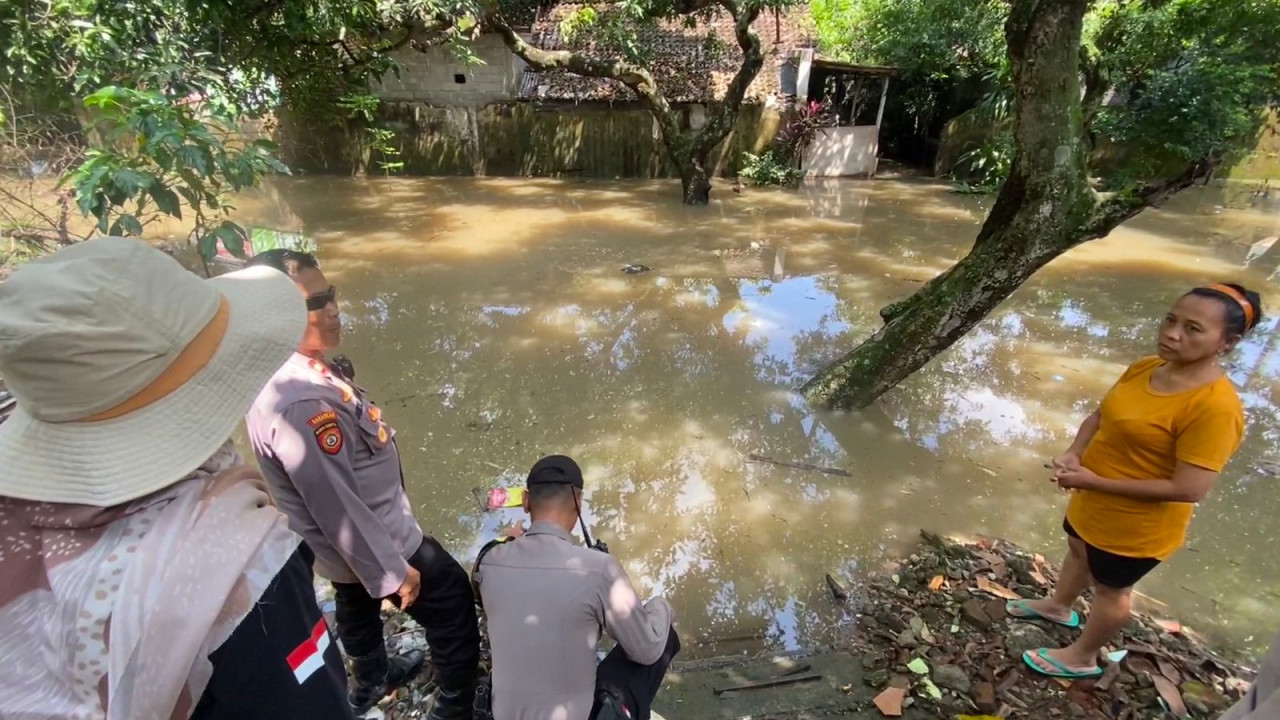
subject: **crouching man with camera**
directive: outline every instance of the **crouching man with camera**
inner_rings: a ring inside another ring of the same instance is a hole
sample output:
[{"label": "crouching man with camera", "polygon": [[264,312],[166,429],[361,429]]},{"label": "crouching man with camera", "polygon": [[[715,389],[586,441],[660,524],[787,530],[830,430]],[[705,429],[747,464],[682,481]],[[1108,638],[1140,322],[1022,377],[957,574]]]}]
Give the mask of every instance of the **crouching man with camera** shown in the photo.
[{"label": "crouching man with camera", "polygon": [[[581,516],[583,476],[576,462],[565,456],[548,456],[534,465],[528,476],[524,507],[533,522],[518,538],[488,544],[477,558],[473,578],[486,618],[492,653],[492,713],[494,720],[649,720],[651,704],[681,643],[672,628],[672,609],[661,597],[642,604],[622,566],[601,543],[592,544]],[[616,646],[598,666],[596,649],[603,631],[616,640]],[[570,533],[580,523],[588,548],[576,544]]]}]

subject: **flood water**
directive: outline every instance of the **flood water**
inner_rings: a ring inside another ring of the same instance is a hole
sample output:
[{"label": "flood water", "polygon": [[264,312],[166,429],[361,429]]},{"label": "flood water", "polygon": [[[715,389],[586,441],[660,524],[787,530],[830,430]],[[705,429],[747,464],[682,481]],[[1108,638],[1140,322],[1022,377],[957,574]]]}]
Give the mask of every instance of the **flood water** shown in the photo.
[{"label": "flood water", "polygon": [[[1264,254],[1256,243],[1280,232],[1280,206],[1223,208],[1221,191],[1195,190],[1052,263],[962,341],[869,410],[851,415],[816,412],[791,391],[824,362],[853,346],[879,325],[877,310],[947,267],[969,248],[990,199],[957,196],[938,183],[908,178],[823,183],[791,192],[719,188],[711,208],[681,208],[675,186],[660,183],[610,184],[528,180],[299,178],[278,183],[241,206],[242,219],[264,226],[303,231],[317,240],[323,268],[338,289],[345,317],[344,349],[397,430],[411,495],[421,521],[457,554],[469,557],[515,514],[481,514],[470,489],[520,483],[529,466],[544,453],[568,453],[586,469],[589,522],[645,590],[671,598],[692,651],[699,654],[790,648],[823,641],[837,616],[822,576],[855,577],[914,544],[918,530],[1003,536],[1057,558],[1064,546],[1060,525],[1067,498],[1048,481],[1042,463],[1065,448],[1078,425],[1128,363],[1153,352],[1157,322],[1179,293],[1199,283],[1231,278],[1262,288],[1280,261],[1280,244]],[[1280,455],[1280,332],[1270,319],[1230,360],[1249,414],[1248,439],[1193,523],[1189,547],[1140,585],[1197,629],[1237,650],[1254,651],[1280,626],[1280,495],[1275,474]],[[845,477],[750,461],[749,455],[847,470]],[[631,276],[620,269],[633,263],[652,270]],[[1280,308],[1280,295],[1264,290],[1270,308]]]}]

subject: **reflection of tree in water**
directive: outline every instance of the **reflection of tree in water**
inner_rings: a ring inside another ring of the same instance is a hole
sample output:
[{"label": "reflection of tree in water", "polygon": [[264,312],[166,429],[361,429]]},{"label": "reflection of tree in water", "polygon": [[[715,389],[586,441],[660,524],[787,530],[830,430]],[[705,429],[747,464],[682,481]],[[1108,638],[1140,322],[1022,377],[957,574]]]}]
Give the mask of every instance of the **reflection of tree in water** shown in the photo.
[{"label": "reflection of tree in water", "polygon": [[[374,322],[353,321],[352,345],[396,348],[395,358],[357,358],[363,374],[395,394],[413,383],[456,387],[449,406],[399,409],[401,438],[430,438],[402,443],[408,468],[475,468],[482,460],[521,472],[541,453],[565,450],[580,456],[589,473],[591,520],[641,579],[674,595],[692,627],[706,628],[704,637],[764,634],[776,642],[801,642],[822,626],[822,602],[798,592],[850,558],[875,555],[883,520],[877,513],[904,500],[894,475],[858,468],[877,441],[862,419],[815,417],[788,389],[807,351],[804,343],[849,329],[843,314],[824,309],[795,324],[784,312],[765,330],[732,319],[746,308],[750,319],[785,306],[751,304],[785,298],[792,288],[756,279],[647,277],[605,294],[594,293],[595,276],[518,290],[511,279],[416,293],[380,282],[377,294],[397,294],[390,311]],[[427,523],[456,549],[475,549],[498,525],[493,516],[480,517],[442,478],[418,476],[411,489]],[[857,476],[850,480],[742,462],[746,453],[849,469]],[[713,599],[732,580],[740,616],[728,621],[714,617]],[[832,278],[800,278],[796,285],[832,307]],[[362,305],[360,278],[349,278],[351,304]],[[482,432],[465,427],[478,417],[493,427]],[[901,511],[894,515],[906,527],[919,521]],[[892,427],[876,421],[872,433],[892,433]],[[483,481],[463,478],[452,484],[466,488]],[[924,453],[907,451],[901,457],[923,462]],[[766,282],[775,288],[770,296],[754,292]]]},{"label": "reflection of tree in water", "polygon": [[[445,378],[457,391],[450,401],[459,419],[481,417],[492,424],[480,444],[484,459],[521,470],[542,452],[567,451],[581,454],[590,474],[590,510],[598,530],[618,548],[641,579],[689,602],[706,603],[730,579],[750,603],[737,623],[792,628],[772,632],[780,638],[806,632],[818,622],[795,603],[795,573],[770,574],[769,567],[787,567],[796,547],[789,544],[790,530],[760,527],[733,512],[745,481],[757,473],[739,471],[741,453],[752,452],[827,464],[840,463],[844,452],[835,444],[812,448],[803,426],[806,409],[775,390],[773,363],[790,364],[793,358],[761,357],[770,340],[725,320],[743,307],[742,288],[756,280],[645,277],[627,285],[620,295],[594,296],[591,278],[518,292],[510,283],[449,289],[448,300],[381,286],[376,297],[395,292],[395,303],[380,303],[348,290],[353,345],[396,348],[402,378],[384,378],[378,361],[360,373],[399,392],[415,378]],[[476,449],[478,433],[457,422],[430,422],[430,451],[402,441],[408,468],[442,464],[439,448]],[[462,503],[448,502],[458,510],[454,520],[432,519],[438,533],[473,552],[497,526],[496,516],[481,516]],[[772,491],[787,502],[822,503],[824,492],[781,486]],[[385,307],[375,319],[362,317],[360,307]],[[415,433],[411,420],[398,424],[402,439]]]}]

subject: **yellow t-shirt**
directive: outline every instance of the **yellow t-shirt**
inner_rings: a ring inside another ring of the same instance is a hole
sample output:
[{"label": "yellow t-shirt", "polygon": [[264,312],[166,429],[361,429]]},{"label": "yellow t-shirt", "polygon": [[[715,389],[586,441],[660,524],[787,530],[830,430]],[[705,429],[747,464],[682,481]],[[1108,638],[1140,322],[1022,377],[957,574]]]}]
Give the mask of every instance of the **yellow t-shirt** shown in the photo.
[{"label": "yellow t-shirt", "polygon": [[[1141,481],[1172,478],[1178,460],[1210,470],[1221,472],[1243,438],[1244,414],[1238,395],[1227,377],[1191,390],[1173,394],[1160,394],[1150,388],[1151,373],[1165,363],[1159,357],[1148,357],[1133,364],[1101,401],[1101,426],[1081,457],[1082,466],[1107,479]],[[1098,548],[1121,556],[1166,559],[1183,545],[1194,505],[1190,503],[1144,501],[1090,490],[1075,490],[1067,509],[1067,519],[1083,540]]]}]

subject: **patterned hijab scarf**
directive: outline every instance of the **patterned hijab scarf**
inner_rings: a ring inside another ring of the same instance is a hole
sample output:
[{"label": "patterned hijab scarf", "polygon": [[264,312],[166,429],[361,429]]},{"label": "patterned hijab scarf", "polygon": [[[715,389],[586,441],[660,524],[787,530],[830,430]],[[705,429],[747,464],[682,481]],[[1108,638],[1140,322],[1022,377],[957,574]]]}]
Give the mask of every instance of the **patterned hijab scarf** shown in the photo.
[{"label": "patterned hijab scarf", "polygon": [[258,472],[244,465],[228,441],[202,466],[172,486],[125,504],[109,508],[36,502],[0,497],[0,668],[0,717],[78,718],[184,720],[191,715],[213,672],[208,656],[229,637],[300,543],[298,537],[288,530],[283,516],[271,505]]}]

